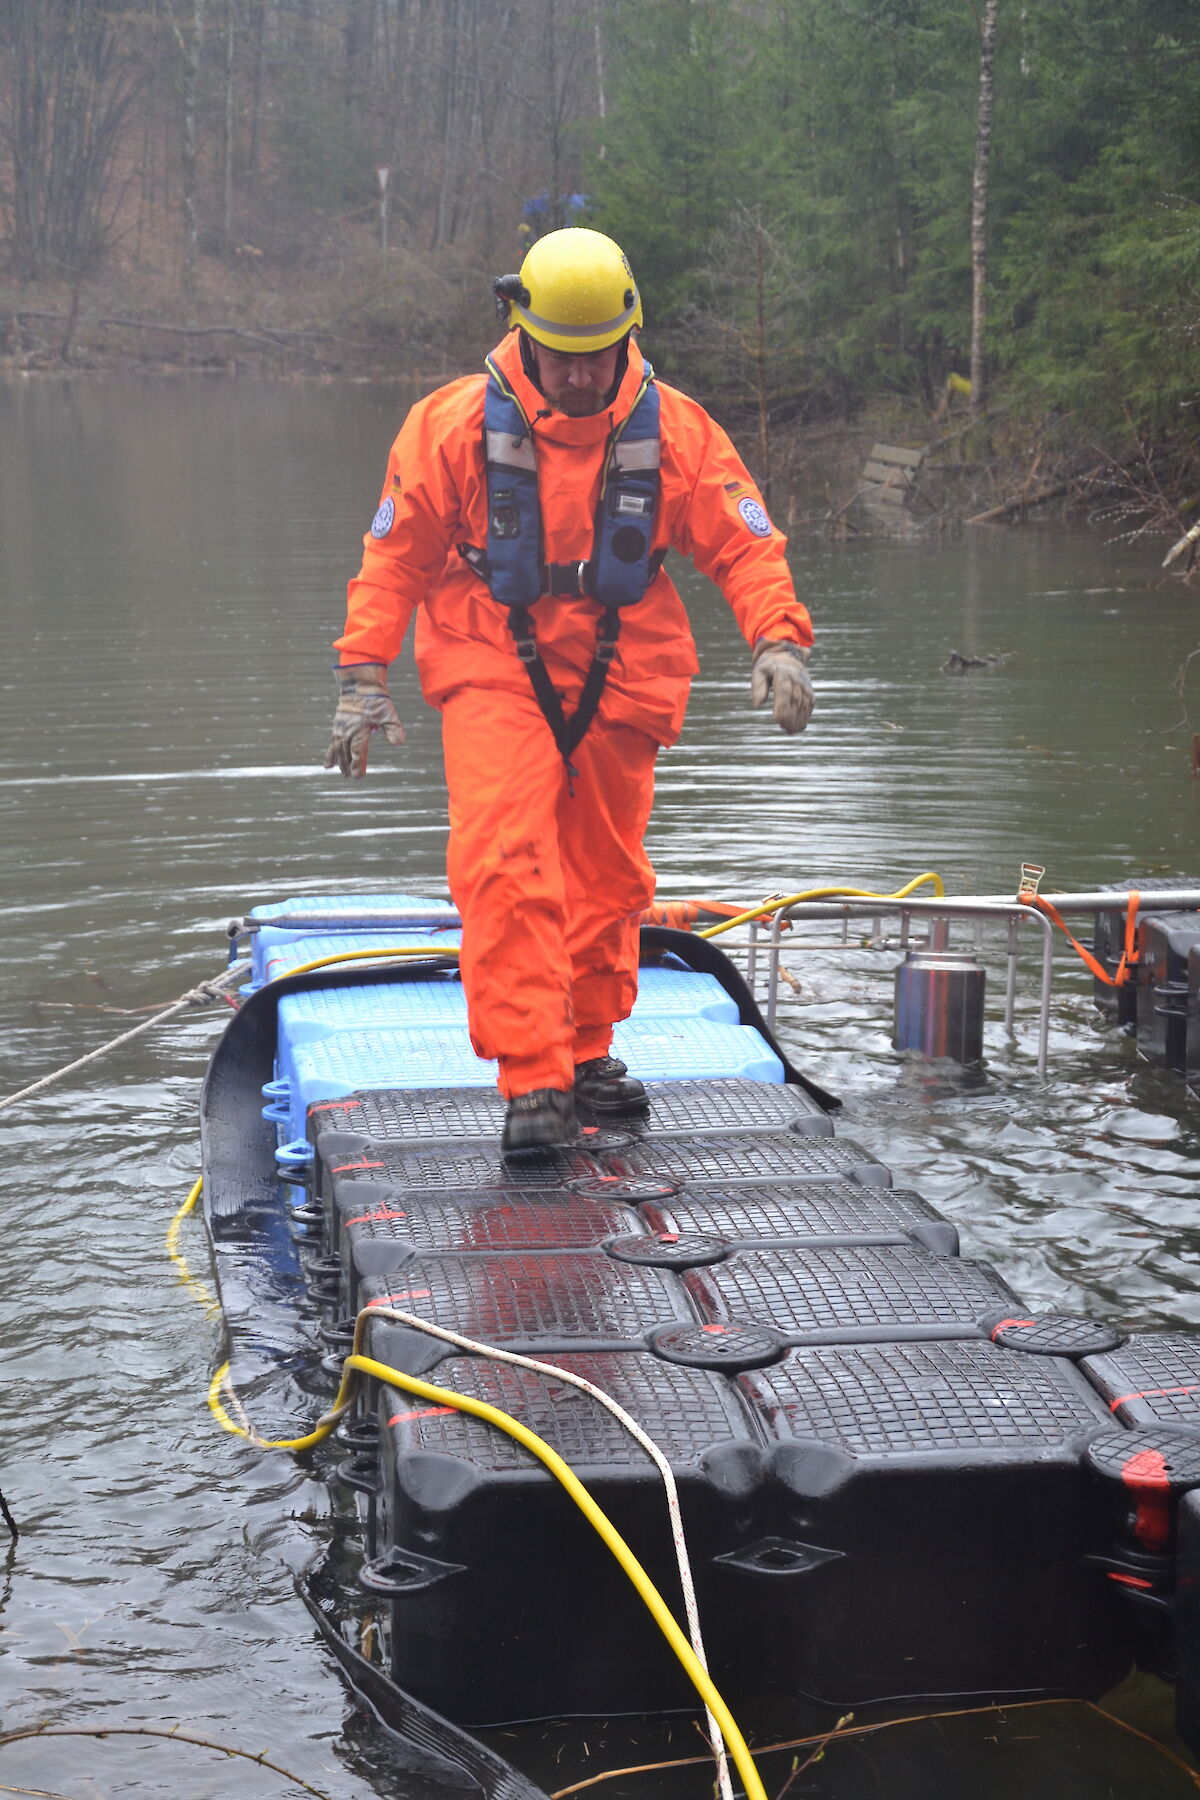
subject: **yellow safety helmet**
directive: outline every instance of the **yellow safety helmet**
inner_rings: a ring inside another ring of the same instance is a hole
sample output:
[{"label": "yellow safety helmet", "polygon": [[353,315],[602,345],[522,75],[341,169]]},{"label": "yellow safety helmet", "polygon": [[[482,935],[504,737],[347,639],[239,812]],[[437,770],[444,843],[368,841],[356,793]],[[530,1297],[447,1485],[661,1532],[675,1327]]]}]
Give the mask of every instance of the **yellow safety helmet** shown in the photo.
[{"label": "yellow safety helmet", "polygon": [[519,275],[500,277],[492,284],[508,329],[522,328],[535,341],[561,353],[587,354],[616,344],[644,321],[640,298],[628,260],[615,241],[601,233],[578,226],[550,232],[531,246],[522,263]]}]

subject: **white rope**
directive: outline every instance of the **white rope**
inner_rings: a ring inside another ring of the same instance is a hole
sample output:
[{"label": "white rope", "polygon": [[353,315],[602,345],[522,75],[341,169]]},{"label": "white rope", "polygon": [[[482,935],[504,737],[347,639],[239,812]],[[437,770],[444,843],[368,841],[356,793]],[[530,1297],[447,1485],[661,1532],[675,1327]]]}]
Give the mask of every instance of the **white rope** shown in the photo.
[{"label": "white rope", "polygon": [[188,1009],[211,1004],[227,997],[225,990],[227,985],[245,975],[250,965],[243,963],[232,966],[214,979],[204,982],[189,990],[177,1002],[94,1050],[23,1088],[0,1099],[0,1111],[43,1090],[65,1076],[93,1062],[111,1050],[133,1039],[155,1026]]},{"label": "white rope", "polygon": [[[508,1363],[565,1382],[597,1399],[646,1452],[657,1468],[664,1487],[690,1641],[695,1654],[706,1674],[709,1670],[699,1618],[689,1554],[684,1533],[677,1485],[668,1458],[637,1422],[607,1393],[581,1376],[560,1367],[475,1341],[406,1312],[386,1307],[367,1306],[359,1317],[387,1319],[419,1330],[468,1351],[496,1361]],[[734,1800],[723,1735],[712,1713],[706,1708],[709,1741],[717,1764],[718,1787],[723,1800]]]}]

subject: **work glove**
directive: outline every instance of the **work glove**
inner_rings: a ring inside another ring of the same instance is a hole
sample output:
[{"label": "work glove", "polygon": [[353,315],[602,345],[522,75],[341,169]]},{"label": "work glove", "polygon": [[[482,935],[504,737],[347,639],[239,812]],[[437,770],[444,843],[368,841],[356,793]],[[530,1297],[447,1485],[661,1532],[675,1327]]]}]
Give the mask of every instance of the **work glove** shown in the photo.
[{"label": "work glove", "polygon": [[389,744],[396,748],[404,743],[405,733],[388,691],[387,668],[383,663],[367,662],[343,666],[335,671],[339,691],[330,744],[324,759],[325,769],[339,768],[343,776],[361,778],[366,772],[370,735],[382,729]]},{"label": "work glove", "polygon": [[761,638],[754,645],[751,680],[752,706],[761,707],[771,696],[773,718],[784,732],[794,734],[804,730],[812,713],[815,697],[812,683],[807,668],[808,650],[793,642]]}]

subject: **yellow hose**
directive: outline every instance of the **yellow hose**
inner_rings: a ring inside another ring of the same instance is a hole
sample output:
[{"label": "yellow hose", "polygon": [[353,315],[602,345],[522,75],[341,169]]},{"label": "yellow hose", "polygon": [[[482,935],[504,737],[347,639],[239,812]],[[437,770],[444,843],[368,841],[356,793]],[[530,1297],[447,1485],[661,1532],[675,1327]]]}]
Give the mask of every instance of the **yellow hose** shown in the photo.
[{"label": "yellow hose", "polygon": [[380,949],[347,951],[323,957],[307,962],[285,972],[285,976],[275,977],[271,979],[283,979],[287,976],[310,972],[330,965],[357,960],[414,957],[457,957],[461,954],[458,946],[449,946],[445,948],[411,947],[385,947]]},{"label": "yellow hose", "polygon": [[165,1242],[168,1255],[174,1260],[178,1254],[177,1245],[180,1232],[184,1219],[188,1216],[197,1204],[203,1188],[203,1177],[196,1179],[185,1200],[171,1220],[167,1230]]},{"label": "yellow hose", "polygon": [[181,1285],[187,1288],[211,1316],[219,1315],[222,1310],[218,1299],[205,1284],[192,1275],[189,1265],[178,1248],[178,1242],[183,1223],[195,1207],[202,1191],[202,1179],[197,1179],[184,1202],[170,1221],[166,1234],[165,1245],[168,1256],[177,1269]]},{"label": "yellow hose", "polygon": [[811,889],[782,898],[770,900],[735,917],[703,929],[694,935],[703,938],[710,938],[757,919],[771,916],[795,904],[829,898],[846,897],[893,901],[906,898],[922,885],[932,884],[938,897],[943,897],[945,892],[941,877],[937,873],[930,871],[917,876],[894,893],[882,894],[869,890],[847,886],[832,886]]},{"label": "yellow hose", "polygon": [[227,1360],[217,1370],[210,1384],[207,1401],[211,1412],[224,1429],[245,1439],[259,1449],[285,1449],[299,1452],[314,1448],[331,1434],[350,1403],[355,1383],[344,1367],[338,1394],[333,1404],[307,1435],[293,1440],[264,1440],[247,1427],[232,1419],[221,1402],[220,1395],[228,1380],[230,1365]]}]

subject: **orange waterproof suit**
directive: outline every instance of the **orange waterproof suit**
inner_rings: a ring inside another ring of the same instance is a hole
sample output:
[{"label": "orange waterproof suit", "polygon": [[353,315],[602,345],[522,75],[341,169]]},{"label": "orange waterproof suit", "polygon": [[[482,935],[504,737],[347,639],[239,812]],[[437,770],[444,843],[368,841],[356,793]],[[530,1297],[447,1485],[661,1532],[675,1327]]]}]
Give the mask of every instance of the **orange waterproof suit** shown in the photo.
[{"label": "orange waterproof suit", "polygon": [[[653,897],[654,877],[642,843],[652,801],[654,756],[680,732],[697,655],[680,596],[661,568],[640,601],[622,609],[620,636],[596,717],[573,755],[571,780],[515,649],[505,612],[456,548],[487,543],[487,489],[483,442],[485,374],[452,381],[412,408],[392,448],[381,503],[349,591],[347,627],[335,644],[343,664],[393,661],[416,611],[415,655],[426,700],[441,711],[450,814],[448,883],[463,920],[462,968],[473,1046],[480,1056],[499,1058],[501,1091],[508,1097],[544,1087],[571,1088],[575,1064],[608,1051],[613,1023],[629,1014],[637,991],[637,916]],[[677,549],[719,585],[748,644],[765,637],[810,645],[812,628],[785,563],[785,538],[771,526],[752,481],[726,435],[697,403],[660,382],[661,486],[652,550]],[[644,377],[643,356],[631,341],[626,371],[612,403],[596,416],[574,417],[551,411],[523,369],[517,334],[506,337],[492,357],[532,422],[546,563],[581,562],[592,554],[593,525],[612,432],[631,412]],[[534,609],[538,648],[569,717],[591,666],[601,608],[588,598],[544,597]]]}]

